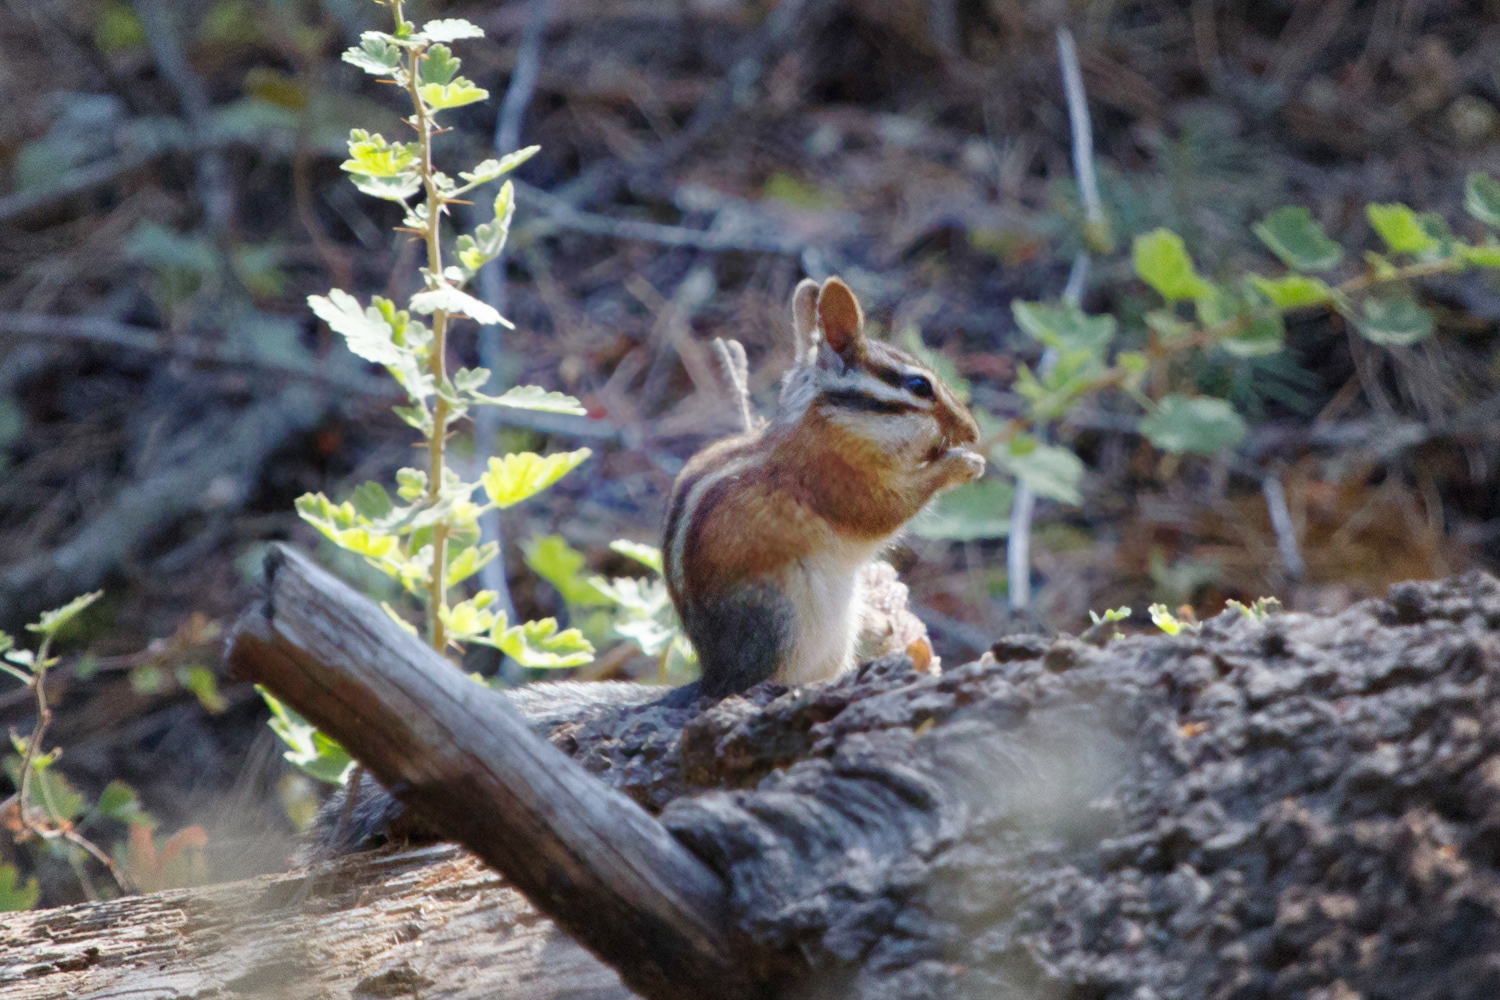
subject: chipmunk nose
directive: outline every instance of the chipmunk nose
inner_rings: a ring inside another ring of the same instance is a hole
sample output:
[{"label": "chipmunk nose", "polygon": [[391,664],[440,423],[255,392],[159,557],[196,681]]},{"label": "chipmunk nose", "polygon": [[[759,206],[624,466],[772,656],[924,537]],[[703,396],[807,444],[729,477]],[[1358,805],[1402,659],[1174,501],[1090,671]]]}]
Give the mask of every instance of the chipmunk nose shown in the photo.
[{"label": "chipmunk nose", "polygon": [[965,445],[977,442],[979,438],[979,428],[975,419],[967,409],[957,408],[951,414],[950,418],[944,421],[944,436],[949,446]]}]

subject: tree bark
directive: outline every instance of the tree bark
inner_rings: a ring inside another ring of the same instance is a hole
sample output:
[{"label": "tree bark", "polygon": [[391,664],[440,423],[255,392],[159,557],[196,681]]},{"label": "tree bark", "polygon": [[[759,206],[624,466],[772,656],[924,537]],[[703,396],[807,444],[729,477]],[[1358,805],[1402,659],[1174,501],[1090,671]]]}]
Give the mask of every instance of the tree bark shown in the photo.
[{"label": "tree bark", "polygon": [[634,1000],[617,975],[562,932],[490,869],[452,846],[440,846],[396,853],[365,853],[302,871],[191,890],[177,890],[25,913],[0,914],[0,994],[11,1000],[217,998],[419,997],[429,1000]]},{"label": "tree bark", "polygon": [[264,606],[246,613],[230,643],[230,663],[238,674],[264,684],[351,751],[396,796],[507,876],[529,899],[619,972],[634,989],[653,1000],[754,996],[758,991],[732,947],[724,883],[639,806],[605,786],[532,733],[504,696],[476,684],[395,622],[382,610],[295,552],[282,547],[267,561],[268,596]]}]

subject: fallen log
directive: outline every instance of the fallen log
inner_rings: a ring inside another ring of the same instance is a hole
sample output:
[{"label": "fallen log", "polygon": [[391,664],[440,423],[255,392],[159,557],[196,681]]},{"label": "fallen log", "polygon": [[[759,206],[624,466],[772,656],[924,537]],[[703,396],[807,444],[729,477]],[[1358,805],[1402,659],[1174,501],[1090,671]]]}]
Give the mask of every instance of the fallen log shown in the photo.
[{"label": "fallen log", "polygon": [[364,853],[302,871],[193,890],[176,890],[26,913],[0,914],[0,994],[10,1000],[123,997],[147,1000],[249,996],[303,1000],[327,997],[421,997],[425,1000],[633,1000],[616,975],[526,903],[522,896],[475,859],[448,845],[398,853]]},{"label": "fallen log", "polygon": [[[734,955],[740,974],[779,997],[866,1000],[942,997],[1383,1000],[1387,998],[1489,998],[1500,994],[1500,669],[1500,581],[1474,574],[1441,583],[1405,584],[1336,616],[1224,614],[1178,636],[1141,636],[1094,645],[1069,638],[1008,637],[981,661],[928,677],[897,656],[872,662],[834,684],[789,690],[769,684],[714,705],[640,704],[591,708],[552,722],[550,740],[603,785],[627,793],[724,881],[728,923],[748,943]],[[508,889],[466,881],[436,855],[427,874],[412,873],[399,902],[414,932],[438,933],[450,885],[479,898]],[[0,935],[24,920],[41,936],[84,919],[107,928],[122,901],[1,921]],[[197,937],[189,926],[179,954],[158,944],[150,959],[170,971],[222,949],[250,947],[251,937]],[[465,938],[475,967],[528,939],[503,923]],[[457,995],[471,985],[458,958],[423,975],[422,995]],[[391,928],[362,933],[351,920],[347,952],[384,955]],[[129,953],[129,921],[97,933],[99,955]],[[492,995],[551,997],[550,962],[539,963],[532,984]],[[797,956],[797,975],[767,983],[766,956]],[[352,995],[389,995],[404,988],[401,971]],[[583,967],[560,951],[556,975],[578,977]],[[346,679],[327,698],[353,698]]]},{"label": "fallen log", "polygon": [[291,549],[279,546],[265,563],[269,598],[240,619],[230,646],[230,663],[236,673],[264,684],[340,742],[406,804],[500,871],[570,933],[622,973],[625,982],[652,999],[752,996],[751,963],[737,962],[723,882],[633,801],[601,784],[534,735],[504,696],[477,684],[366,599]]}]

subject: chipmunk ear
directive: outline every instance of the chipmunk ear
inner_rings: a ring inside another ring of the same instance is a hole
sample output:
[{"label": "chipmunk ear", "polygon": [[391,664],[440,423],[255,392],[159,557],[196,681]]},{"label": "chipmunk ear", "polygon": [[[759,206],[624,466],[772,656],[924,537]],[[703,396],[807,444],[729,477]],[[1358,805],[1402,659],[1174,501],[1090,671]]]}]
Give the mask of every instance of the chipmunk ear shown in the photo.
[{"label": "chipmunk ear", "polygon": [[830,277],[822,285],[817,301],[817,317],[824,339],[836,354],[845,356],[863,340],[864,315],[856,297],[847,284],[837,277]]},{"label": "chipmunk ear", "polygon": [[795,289],[792,299],[794,346],[794,367],[811,363],[816,354],[817,338],[817,303],[820,286],[814,279],[808,278],[802,280]]}]

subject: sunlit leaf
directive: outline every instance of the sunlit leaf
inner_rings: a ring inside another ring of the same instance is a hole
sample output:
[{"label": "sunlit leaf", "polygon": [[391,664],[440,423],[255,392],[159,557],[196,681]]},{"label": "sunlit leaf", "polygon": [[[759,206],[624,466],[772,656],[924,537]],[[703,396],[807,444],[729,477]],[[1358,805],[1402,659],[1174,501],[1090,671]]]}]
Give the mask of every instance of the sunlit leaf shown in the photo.
[{"label": "sunlit leaf", "polygon": [[495,541],[478,546],[471,545],[460,549],[450,556],[447,573],[449,586],[457,585],[470,577],[499,555],[499,545]]},{"label": "sunlit leaf", "polygon": [[1362,335],[1373,343],[1389,346],[1401,346],[1413,344],[1429,336],[1435,327],[1432,315],[1407,295],[1397,294],[1390,297],[1370,297],[1363,302],[1359,313],[1351,317]]},{"label": "sunlit leaf", "polygon": [[511,627],[494,637],[495,644],[524,667],[550,669],[581,666],[592,661],[595,649],[577,628],[572,628],[559,632],[557,621],[552,617]]},{"label": "sunlit leaf", "polygon": [[[496,605],[498,598],[496,591],[482,590],[472,598],[440,611],[440,617],[452,639],[462,641],[490,631],[497,621],[504,618],[503,612],[497,612]],[[507,626],[502,622],[499,629],[504,630]]]},{"label": "sunlit leaf", "polygon": [[552,485],[590,456],[591,451],[586,448],[571,452],[565,452],[544,456],[529,452],[514,453],[488,459],[488,470],[481,476],[481,483],[492,502],[503,510],[538,493]]},{"label": "sunlit leaf", "polygon": [[1212,454],[1239,444],[1248,432],[1242,417],[1224,400],[1206,397],[1187,397],[1179,395],[1169,395],[1161,400],[1156,411],[1141,421],[1140,430],[1156,447],[1169,452],[1179,453],[1186,452]]},{"label": "sunlit leaf", "polygon": [[588,562],[583,554],[575,549],[560,535],[546,535],[534,538],[523,545],[524,558],[527,566],[556,588],[569,607],[601,606],[609,602],[607,596],[582,574]]},{"label": "sunlit leaf", "polygon": [[79,614],[102,596],[102,590],[80,595],[61,607],[43,612],[37,622],[25,626],[28,630],[49,636],[53,636],[75,618]]},{"label": "sunlit leaf", "polygon": [[1439,241],[1428,234],[1417,214],[1410,207],[1400,204],[1369,204],[1367,208],[1367,215],[1372,225],[1392,253],[1419,254],[1438,245]]},{"label": "sunlit leaf", "polygon": [[1169,230],[1160,228],[1135,238],[1132,256],[1136,274],[1169,302],[1196,299],[1209,293],[1213,286],[1197,273],[1182,238]]},{"label": "sunlit leaf", "polygon": [[429,21],[422,26],[419,37],[429,42],[450,42],[463,39],[484,37],[484,33],[481,28],[462,18],[449,18]]},{"label": "sunlit leaf", "polygon": [[419,92],[424,102],[434,110],[445,110],[460,107],[487,99],[489,95],[488,91],[475,85],[467,78],[459,77],[449,84],[424,84],[419,87]]},{"label": "sunlit leaf", "polygon": [[1330,239],[1304,206],[1288,206],[1271,213],[1253,227],[1255,235],[1287,265],[1297,270],[1318,271],[1334,268],[1342,259],[1343,253],[1342,247]]},{"label": "sunlit leaf", "polygon": [[1474,246],[1472,245],[1460,247],[1459,252],[1465,263],[1478,267],[1490,269],[1500,269],[1500,246],[1488,244]]},{"label": "sunlit leaf", "polygon": [[392,328],[377,307],[362,308],[354,297],[340,289],[332,289],[327,296],[308,295],[307,302],[314,313],[328,324],[331,329],[343,336],[350,351],[360,357],[382,365],[395,366],[403,362],[403,349],[394,342]]},{"label": "sunlit leaf", "polygon": [[268,725],[288,747],[284,754],[284,758],[315,779],[333,784],[343,785],[354,766],[353,760],[339,744],[319,731],[291,708],[283,703],[262,686],[256,684],[256,689],[265,701],[272,714]]},{"label": "sunlit leaf", "polygon": [[501,187],[494,201],[494,221],[478,226],[473,235],[463,235],[458,238],[456,247],[459,259],[464,269],[470,274],[478,271],[485,263],[498,257],[504,249],[514,213],[514,197],[513,182],[507,181]]},{"label": "sunlit leaf", "polygon": [[541,147],[536,144],[510,153],[498,159],[486,159],[474,167],[472,171],[460,172],[459,177],[471,184],[480,184],[492,181],[515,169],[538,153]]},{"label": "sunlit leaf", "polygon": [[1275,279],[1271,279],[1252,274],[1249,279],[1253,286],[1273,305],[1279,309],[1288,310],[1325,304],[1331,300],[1331,288],[1321,279],[1294,273]]},{"label": "sunlit leaf", "polygon": [[417,313],[428,314],[441,310],[452,314],[456,313],[466,315],[483,325],[498,324],[513,330],[513,325],[491,306],[451,285],[442,284],[435,288],[428,289],[414,295],[410,301],[410,309]]},{"label": "sunlit leaf", "polygon": [[662,551],[657,547],[624,539],[618,539],[610,543],[611,550],[634,560],[651,569],[659,575],[663,572]]},{"label": "sunlit leaf", "polygon": [[470,393],[470,398],[479,403],[504,406],[521,409],[579,415],[588,413],[574,397],[537,386],[528,385],[515,387],[498,396],[485,395],[476,391]]}]

